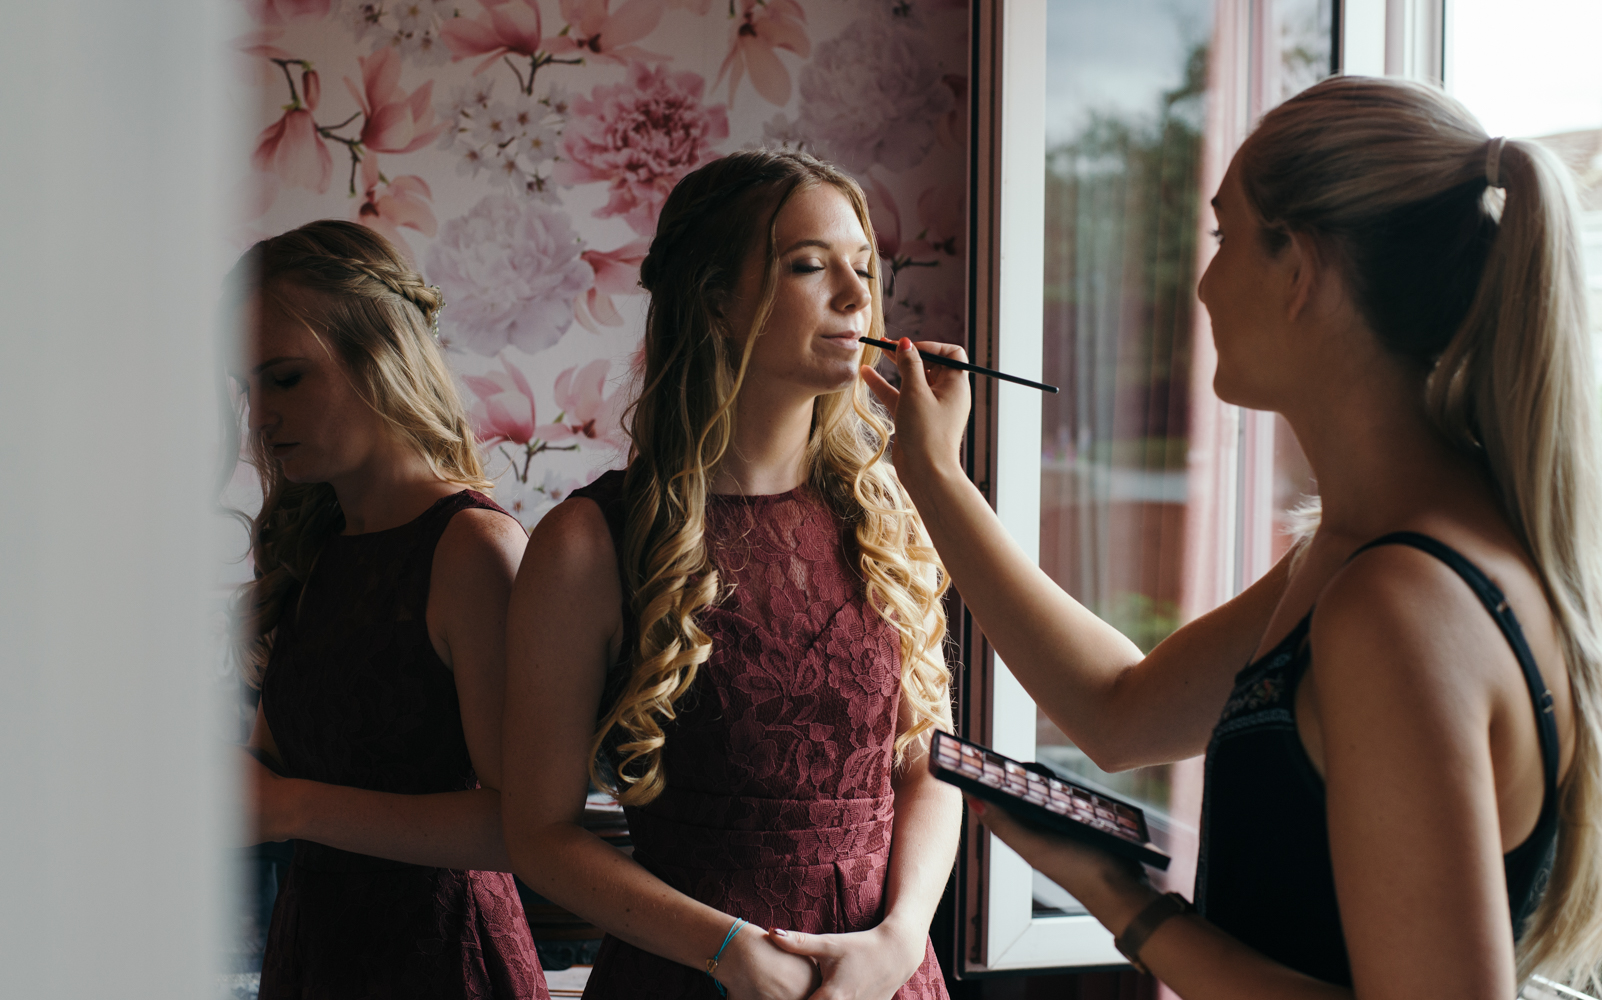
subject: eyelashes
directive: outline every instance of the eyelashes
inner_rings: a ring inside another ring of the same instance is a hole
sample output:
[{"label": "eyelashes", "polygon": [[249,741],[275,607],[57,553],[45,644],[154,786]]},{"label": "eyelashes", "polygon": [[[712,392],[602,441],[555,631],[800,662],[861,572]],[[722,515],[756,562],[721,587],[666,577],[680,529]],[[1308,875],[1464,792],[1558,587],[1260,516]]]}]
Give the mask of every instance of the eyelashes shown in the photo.
[{"label": "eyelashes", "polygon": [[1224,241],[1224,235],[1220,229],[1209,229],[1209,234],[1219,245]]},{"label": "eyelashes", "polygon": [[[824,266],[802,263],[798,263],[791,266],[791,273],[798,274],[808,274],[817,273],[825,270]],[[873,275],[867,269],[854,269],[856,274],[865,281],[871,281],[875,280]]]}]

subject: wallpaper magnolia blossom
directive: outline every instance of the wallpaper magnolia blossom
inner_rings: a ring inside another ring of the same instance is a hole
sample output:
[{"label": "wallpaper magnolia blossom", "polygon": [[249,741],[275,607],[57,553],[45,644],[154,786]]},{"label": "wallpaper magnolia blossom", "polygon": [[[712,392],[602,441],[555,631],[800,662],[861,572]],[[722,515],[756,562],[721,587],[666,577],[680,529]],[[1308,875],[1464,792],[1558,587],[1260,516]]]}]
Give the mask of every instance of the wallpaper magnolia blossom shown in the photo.
[{"label": "wallpaper magnolia blossom", "polygon": [[235,103],[257,132],[250,157],[239,169],[238,247],[314,219],[339,216],[368,224],[400,245],[446,297],[440,336],[481,440],[498,500],[531,526],[548,507],[625,457],[621,421],[646,306],[636,278],[663,202],[684,174],[728,152],[758,146],[803,148],[850,171],[867,190],[880,247],[895,281],[887,312],[893,334],[960,341],[964,330],[967,3],[952,0],[244,0],[253,29],[234,42],[242,84]]}]

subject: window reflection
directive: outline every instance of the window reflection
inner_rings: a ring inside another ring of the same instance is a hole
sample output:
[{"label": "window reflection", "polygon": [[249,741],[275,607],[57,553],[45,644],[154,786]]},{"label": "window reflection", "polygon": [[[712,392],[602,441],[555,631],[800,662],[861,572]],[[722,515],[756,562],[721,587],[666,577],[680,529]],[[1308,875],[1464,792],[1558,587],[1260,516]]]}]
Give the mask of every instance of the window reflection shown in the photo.
[{"label": "window reflection", "polygon": [[[1064,388],[1042,404],[1041,567],[1074,596],[1148,651],[1180,624],[1186,509],[1197,487],[1188,476],[1193,391],[1192,363],[1198,327],[1195,287],[1204,256],[1202,175],[1207,143],[1239,141],[1237,136],[1208,136],[1208,103],[1217,84],[1208,64],[1221,25],[1249,35],[1227,39],[1229,52],[1250,51],[1252,115],[1328,75],[1331,61],[1331,0],[1125,0],[1049,0],[1048,33],[1043,379]],[[1037,757],[1086,781],[1142,803],[1160,828],[1171,805],[1171,768],[1159,766],[1110,775],[1098,768],[1043,715],[1037,712]],[[1276,500],[1289,505],[1309,488],[1304,463],[1287,431],[1276,440]],[[1037,916],[1083,912],[1076,901],[1036,873],[1034,897]]]}]

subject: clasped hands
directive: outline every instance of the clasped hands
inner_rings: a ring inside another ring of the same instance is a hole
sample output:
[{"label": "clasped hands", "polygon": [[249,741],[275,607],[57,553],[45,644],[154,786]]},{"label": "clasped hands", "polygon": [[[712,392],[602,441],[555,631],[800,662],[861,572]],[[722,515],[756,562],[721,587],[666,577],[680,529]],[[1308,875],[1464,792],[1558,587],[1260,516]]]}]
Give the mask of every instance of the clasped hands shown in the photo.
[{"label": "clasped hands", "polygon": [[727,986],[729,1000],[889,1000],[918,969],[926,953],[926,932],[911,933],[888,921],[867,931],[833,934],[813,934],[777,929],[766,932],[751,926],[730,942],[730,951],[720,965],[718,979]]}]

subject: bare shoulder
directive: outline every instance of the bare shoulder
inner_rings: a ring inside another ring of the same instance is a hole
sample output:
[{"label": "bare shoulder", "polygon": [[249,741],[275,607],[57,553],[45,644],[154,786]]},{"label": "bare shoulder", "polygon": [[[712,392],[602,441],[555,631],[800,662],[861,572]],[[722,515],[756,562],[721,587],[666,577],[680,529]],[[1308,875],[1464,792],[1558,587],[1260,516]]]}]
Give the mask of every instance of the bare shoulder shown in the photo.
[{"label": "bare shoulder", "polygon": [[[1384,545],[1360,553],[1333,577],[1319,596],[1312,622],[1313,662],[1321,698],[1351,697],[1369,699],[1381,696],[1400,711],[1462,711],[1464,698],[1477,689],[1488,694],[1501,660],[1508,655],[1498,627],[1472,589],[1451,567],[1430,554],[1407,545]],[[1320,662],[1340,667],[1319,671]]]},{"label": "bare shoulder", "polygon": [[475,508],[460,511],[451,518],[435,550],[435,579],[467,581],[470,577],[488,573],[493,576],[502,576],[509,581],[519,565],[527,537],[521,525],[509,515],[485,508]]},{"label": "bare shoulder", "polygon": [[618,578],[616,550],[604,515],[596,503],[584,497],[568,498],[543,516],[527,540],[519,582],[520,587],[524,585],[524,578],[533,576],[571,586],[579,586],[592,593],[597,590],[620,593],[621,583]]}]

